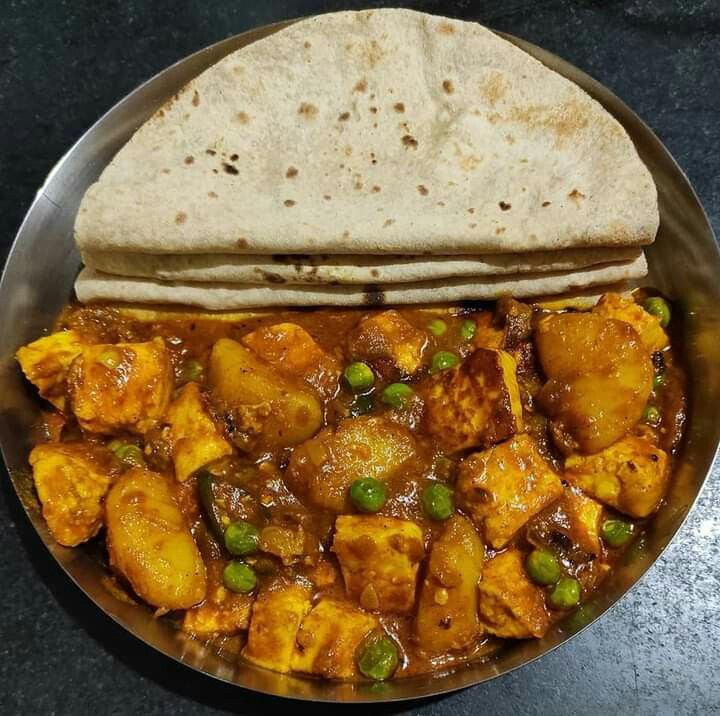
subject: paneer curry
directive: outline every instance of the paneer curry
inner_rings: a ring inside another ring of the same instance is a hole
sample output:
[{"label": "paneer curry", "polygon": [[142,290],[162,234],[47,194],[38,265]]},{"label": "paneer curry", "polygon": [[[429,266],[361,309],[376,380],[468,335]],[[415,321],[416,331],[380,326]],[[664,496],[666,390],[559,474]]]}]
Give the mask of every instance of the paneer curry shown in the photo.
[{"label": "paneer curry", "polygon": [[69,547],[104,539],[114,590],[177,622],[190,636],[232,639],[240,659],[274,671],[346,680],[399,678],[489,656],[510,640],[541,638],[555,622],[589,598],[664,499],[685,420],[684,378],[667,332],[671,309],[663,298],[638,291],[635,295],[607,294],[590,310],[553,310],[507,298],[494,304],[427,308],[267,311],[236,316],[129,309],[110,305],[71,305],[59,316],[53,332],[18,350],[20,367],[45,401],[40,437],[29,458],[44,517],[56,542]]}]

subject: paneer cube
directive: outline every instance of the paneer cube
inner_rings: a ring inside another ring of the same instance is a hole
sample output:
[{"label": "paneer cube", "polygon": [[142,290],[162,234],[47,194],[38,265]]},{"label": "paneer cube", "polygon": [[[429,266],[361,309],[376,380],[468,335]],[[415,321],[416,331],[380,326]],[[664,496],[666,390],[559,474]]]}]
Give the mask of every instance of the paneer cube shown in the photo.
[{"label": "paneer cube", "polygon": [[54,538],[62,545],[75,546],[95,536],[103,523],[103,500],[110,486],[111,481],[117,470],[113,465],[112,454],[107,450],[88,443],[42,443],[32,450],[29,459],[37,492],[42,506],[42,513]]},{"label": "paneer cube", "polygon": [[577,489],[571,487],[565,489],[560,502],[560,507],[568,519],[570,536],[574,544],[590,555],[599,556],[602,552],[602,547],[600,539],[600,532],[603,513],[603,508],[601,504]]},{"label": "paneer cube", "polygon": [[614,293],[609,293],[602,296],[592,312],[606,317],[623,321],[631,325],[637,332],[643,344],[650,353],[663,350],[669,345],[669,339],[660,322],[658,317],[647,312],[631,298]]},{"label": "paneer cube", "polygon": [[37,387],[40,395],[61,411],[65,411],[67,403],[67,374],[72,361],[82,352],[82,344],[79,336],[74,330],[55,332],[18,349],[16,357],[26,378]]},{"label": "paneer cube", "polygon": [[427,340],[426,334],[413,326],[395,310],[392,309],[361,320],[351,337],[349,345],[350,353],[354,358],[369,361],[385,358],[391,359],[400,371],[407,375],[412,375],[420,368]]},{"label": "paneer cube", "polygon": [[285,474],[285,480],[288,486],[299,499],[315,507],[338,513],[352,510],[347,491],[353,482],[362,477],[373,477],[380,480],[390,480],[416,453],[416,445],[414,437],[408,429],[383,417],[375,416],[362,416],[342,421],[335,429],[325,428],[314,438],[295,448]]},{"label": "paneer cube", "polygon": [[350,603],[329,599],[323,599],[304,617],[296,638],[296,647],[291,660],[291,670],[333,679],[352,679],[360,676],[356,662],[356,652],[366,637],[379,626],[378,618],[361,610]]},{"label": "paneer cube", "polygon": [[82,428],[92,433],[111,434],[121,431],[143,434],[157,425],[167,410],[173,386],[173,373],[168,351],[162,339],[157,337],[151,341],[142,343],[103,344],[84,346],[81,354],[72,363],[68,378],[71,408]]},{"label": "paneer cube", "polygon": [[336,529],[332,548],[339,560],[348,596],[368,610],[403,614],[410,612],[414,607],[417,576],[420,563],[424,556],[423,532],[419,526],[412,521],[373,515],[346,515],[337,517],[335,525]]},{"label": "paneer cube", "polygon": [[223,562],[210,562],[208,569],[208,582],[206,599],[202,604],[186,611],[183,620],[183,630],[189,633],[205,636],[210,635],[234,635],[248,628],[254,596],[250,594],[233,593],[224,586],[222,580]]},{"label": "paneer cube", "polygon": [[282,323],[260,328],[246,335],[241,339],[242,343],[271,365],[275,366],[285,375],[293,379],[300,377],[317,391],[323,399],[330,399],[336,394],[341,373],[340,365],[334,357],[325,352],[305,329],[295,323]]},{"label": "paneer cube", "polygon": [[232,454],[233,450],[229,442],[223,437],[206,410],[200,388],[197,383],[191,382],[185,385],[168,408],[165,420],[169,426],[169,436],[176,479],[181,482],[187,480],[194,472],[215,460]]},{"label": "paneer cube", "polygon": [[504,547],[528,520],[563,495],[563,490],[560,478],[540,453],[534,439],[526,433],[492,448],[469,456],[460,465],[456,487],[456,493],[459,503],[483,531],[486,540],[495,550]]},{"label": "paneer cube", "polygon": [[479,615],[481,626],[489,633],[499,637],[521,639],[534,637],[541,638],[547,631],[550,621],[542,589],[530,581],[524,567],[524,554],[516,548],[511,548],[486,561],[479,589]]},{"label": "paneer cube", "polygon": [[627,436],[599,453],[587,456],[572,455],[565,461],[565,476],[567,480],[598,500],[632,517],[644,518],[656,510],[665,494],[669,477],[668,455],[646,437]]},{"label": "paneer cube", "polygon": [[455,514],[445,525],[441,536],[433,543],[421,592],[415,627],[415,631],[420,648],[428,654],[437,655],[467,647],[473,644],[480,634],[478,614],[478,584],[481,576],[484,557],[484,548],[472,523],[464,517]]},{"label": "paneer cube", "polygon": [[420,390],[425,402],[425,420],[428,429],[449,452],[480,446],[487,447],[503,440],[522,430],[523,420],[520,393],[516,375],[516,365],[514,359],[504,351],[478,348],[463,362],[453,369],[439,372],[429,377]]},{"label": "paneer cube", "polygon": [[277,672],[286,673],[290,671],[292,659],[296,648],[296,638],[301,622],[311,610],[311,591],[300,584],[282,584],[269,589],[261,591],[253,605],[247,642],[242,654],[250,662]]}]

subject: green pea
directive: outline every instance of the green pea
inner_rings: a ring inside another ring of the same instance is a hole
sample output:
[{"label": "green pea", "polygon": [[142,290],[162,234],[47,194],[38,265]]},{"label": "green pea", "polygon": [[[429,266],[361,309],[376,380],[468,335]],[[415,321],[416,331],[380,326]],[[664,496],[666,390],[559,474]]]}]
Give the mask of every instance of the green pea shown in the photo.
[{"label": "green pea", "polygon": [[382,397],[382,401],[386,404],[397,409],[403,409],[407,407],[413,399],[415,395],[414,391],[409,385],[402,383],[392,383],[383,390]]},{"label": "green pea", "polygon": [[352,392],[360,393],[369,390],[374,384],[375,377],[370,366],[363,362],[353,362],[344,370],[344,377]]},{"label": "green pea", "polygon": [[660,321],[661,327],[667,327],[671,319],[671,310],[667,302],[662,297],[651,297],[646,300],[643,305],[644,309],[649,313],[656,316]]},{"label": "green pea", "polygon": [[181,380],[185,382],[199,381],[203,374],[203,366],[198,360],[188,360],[183,366],[181,372]]},{"label": "green pea", "polygon": [[399,661],[398,649],[392,639],[384,634],[376,633],[370,635],[362,647],[358,657],[358,667],[361,673],[368,678],[379,681],[391,677],[397,668]]},{"label": "green pea", "polygon": [[653,426],[657,426],[661,420],[661,416],[659,411],[656,407],[652,406],[647,406],[643,412],[642,419],[643,417],[643,421]]},{"label": "green pea", "polygon": [[355,397],[350,406],[350,416],[355,417],[368,413],[373,409],[374,399],[372,394],[362,394]]},{"label": "green pea", "polygon": [[654,376],[653,383],[653,388],[656,390],[664,386],[665,384],[665,378],[663,374],[659,373]]},{"label": "green pea", "polygon": [[477,325],[475,321],[471,319],[468,319],[463,321],[460,327],[460,334],[462,339],[466,341],[471,341],[475,336],[477,328]]},{"label": "green pea", "polygon": [[383,507],[387,500],[387,493],[385,485],[382,481],[369,477],[359,479],[353,482],[350,488],[349,494],[352,502],[359,511],[367,513],[373,513],[378,511]]},{"label": "green pea", "polygon": [[249,593],[257,586],[257,577],[255,571],[246,562],[239,560],[229,562],[223,571],[223,580],[224,586],[232,592],[241,593]]},{"label": "green pea", "polygon": [[453,491],[448,487],[441,483],[435,483],[423,490],[422,498],[423,507],[430,518],[437,521],[447,520],[454,513],[455,507]]},{"label": "green pea", "polygon": [[231,554],[240,556],[252,554],[257,551],[259,540],[259,532],[257,528],[250,523],[243,520],[237,520],[226,527],[224,534],[224,542],[226,547]]},{"label": "green pea", "polygon": [[616,548],[624,545],[632,538],[634,530],[634,525],[623,520],[615,519],[611,519],[604,522],[601,529],[602,539],[609,545]]},{"label": "green pea", "polygon": [[556,609],[569,609],[575,606],[579,603],[581,596],[581,589],[578,580],[568,577],[564,577],[559,580],[550,593],[548,600],[551,606]]},{"label": "green pea", "polygon": [[433,355],[431,360],[430,373],[435,373],[453,368],[458,364],[459,360],[458,356],[452,352],[444,351],[439,351]]},{"label": "green pea", "polygon": [[438,337],[444,334],[447,330],[447,326],[446,322],[440,319],[433,319],[428,323],[427,328],[430,333],[435,336]]},{"label": "green pea", "polygon": [[542,549],[534,549],[528,556],[525,563],[526,569],[532,580],[538,584],[545,585],[549,585],[557,583],[560,579],[562,575],[560,565],[556,556],[548,550]]},{"label": "green pea", "polygon": [[125,465],[131,467],[145,467],[145,462],[142,450],[137,445],[130,443],[124,443],[120,441],[112,441],[109,446],[117,458]]}]

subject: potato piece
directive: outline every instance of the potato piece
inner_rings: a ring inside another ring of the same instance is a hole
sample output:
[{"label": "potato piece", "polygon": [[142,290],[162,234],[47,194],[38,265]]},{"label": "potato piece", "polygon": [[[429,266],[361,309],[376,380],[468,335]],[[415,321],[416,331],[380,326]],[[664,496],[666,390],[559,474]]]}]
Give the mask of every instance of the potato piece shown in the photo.
[{"label": "potato piece", "polygon": [[68,330],[54,333],[39,339],[17,350],[16,357],[26,378],[36,386],[40,395],[61,411],[65,412],[67,404],[67,374],[72,361],[82,352],[82,345],[79,335],[74,331]]},{"label": "potato piece", "polygon": [[501,441],[522,430],[523,416],[514,358],[504,351],[478,348],[467,359],[454,369],[439,372],[429,377],[418,389],[425,402],[425,420],[427,428],[442,445],[445,451],[450,452],[478,446],[486,447]]},{"label": "potato piece", "polygon": [[347,515],[336,518],[335,533],[332,550],[338,557],[348,595],[367,610],[395,613],[407,613],[413,609],[419,565],[424,556],[423,532],[419,526],[412,521],[373,515]]},{"label": "potato piece", "polygon": [[650,357],[634,328],[625,322],[591,313],[569,313],[549,316],[539,323],[535,335],[540,362],[548,379],[539,396],[539,401],[551,418],[551,429],[558,447],[566,453],[577,451],[588,453],[598,452],[622,437],[638,422],[651,391],[654,372]]},{"label": "potato piece", "polygon": [[602,553],[602,546],[600,540],[600,531],[603,512],[602,505],[579,490],[571,488],[566,488],[560,502],[560,507],[568,519],[570,531],[570,537],[575,544],[588,554],[597,556]]},{"label": "potato piece", "polygon": [[79,442],[75,443],[52,443],[37,445],[30,454],[29,461],[32,467],[34,481],[42,507],[42,513],[53,536],[60,544],[71,547],[86,541],[96,535],[103,523],[103,510],[102,501],[109,488],[111,480],[117,470],[113,465],[111,453],[105,449],[91,444]]},{"label": "potato piece", "polygon": [[488,632],[499,637],[520,639],[544,636],[550,624],[549,615],[546,608],[542,589],[530,581],[524,567],[524,554],[516,548],[511,548],[486,561],[479,589],[479,615],[481,626]]},{"label": "potato piece", "polygon": [[244,336],[241,340],[244,345],[270,364],[274,366],[287,377],[293,379],[300,377],[318,392],[323,399],[331,399],[337,392],[341,369],[335,358],[323,351],[309,333],[299,325],[291,323],[282,323],[260,328]]},{"label": "potato piece", "polygon": [[380,480],[390,480],[416,452],[416,445],[412,434],[404,427],[382,417],[372,416],[362,416],[342,421],[335,429],[325,428],[317,437],[302,444],[294,450],[285,474],[285,480],[288,486],[299,499],[315,507],[335,512],[351,511],[351,505],[347,492],[353,481],[362,477],[373,477]]},{"label": "potato piece", "polygon": [[609,293],[602,296],[592,312],[607,318],[612,318],[623,321],[631,325],[636,330],[643,344],[650,353],[663,350],[669,345],[669,339],[660,322],[658,317],[647,312],[631,298],[625,297],[616,293]]},{"label": "potato piece", "polygon": [[288,566],[301,561],[306,555],[312,560],[310,553],[317,553],[317,545],[314,550],[309,544],[310,549],[306,549],[306,539],[307,535],[302,525],[294,527],[279,525],[268,525],[260,531],[259,550],[279,557],[284,565]]},{"label": "potato piece", "polygon": [[236,341],[224,338],[216,341],[211,353],[209,365],[209,381],[214,398],[231,411],[230,416],[235,425],[237,440],[242,440],[250,450],[269,450],[296,445],[316,433],[322,422],[322,413],[319,401],[309,390],[299,387],[277,374],[274,369]]},{"label": "potato piece", "polygon": [[186,522],[172,496],[169,484],[162,475],[141,469],[131,469],[119,478],[109,492],[106,503],[107,521],[107,541],[111,565],[128,580],[135,592],[149,604],[166,609],[183,609],[191,607],[204,599],[206,594],[206,569]]},{"label": "potato piece", "polygon": [[495,325],[495,321],[493,313],[489,311],[484,311],[473,316],[476,323],[476,330],[472,345],[477,348],[494,349],[499,349],[503,347],[505,330]]},{"label": "potato piece", "polygon": [[197,383],[192,382],[185,385],[168,408],[166,420],[170,427],[169,434],[176,479],[181,482],[185,481],[197,470],[218,459],[232,454],[233,450],[229,442],[224,439],[205,409],[202,393]]},{"label": "potato piece", "polygon": [[565,464],[565,477],[570,482],[602,502],[633,517],[644,518],[656,510],[665,493],[669,477],[667,454],[646,437],[628,436],[597,454],[585,456],[573,455],[567,458]]},{"label": "potato piece", "polygon": [[183,630],[189,633],[200,635],[234,635],[248,628],[251,610],[254,599],[254,595],[234,593],[224,587],[222,580],[222,572],[225,564],[218,562],[211,562],[208,574],[207,598],[202,604],[186,611],[183,620]]},{"label": "potato piece", "polygon": [[360,677],[356,662],[356,651],[368,634],[380,626],[378,619],[347,602],[343,602],[329,599],[322,599],[304,618],[297,634],[295,650],[291,659],[291,670],[336,679],[348,679]]},{"label": "potato piece", "polygon": [[247,643],[241,655],[250,662],[277,672],[286,673],[290,671],[292,658],[296,645],[296,638],[301,622],[311,609],[311,594],[310,590],[298,584],[285,584],[273,589],[267,589],[260,592],[253,606]]},{"label": "potato piece", "polygon": [[414,327],[395,310],[392,309],[361,320],[351,337],[349,344],[350,354],[355,358],[370,361],[383,358],[391,359],[400,371],[407,375],[412,375],[420,368],[424,350],[427,344],[427,337],[424,332]]},{"label": "potato piece", "polygon": [[456,486],[456,495],[459,503],[484,532],[485,539],[495,549],[501,549],[528,520],[562,495],[563,490],[560,478],[539,452],[536,443],[529,435],[523,434],[485,451],[471,455],[460,464]]},{"label": "potato piece", "polygon": [[478,614],[478,583],[481,576],[484,557],[484,548],[471,522],[461,515],[455,515],[445,524],[442,534],[433,544],[421,593],[415,625],[415,631],[420,648],[426,653],[439,655],[451,650],[457,650],[472,645],[480,634]]},{"label": "potato piece", "polygon": [[156,426],[168,407],[173,386],[173,374],[168,351],[162,339],[157,338],[145,343],[100,344],[84,346],[81,355],[74,360],[70,368],[68,379],[70,402],[73,411],[83,429],[93,433],[112,434],[121,431],[143,434]]}]

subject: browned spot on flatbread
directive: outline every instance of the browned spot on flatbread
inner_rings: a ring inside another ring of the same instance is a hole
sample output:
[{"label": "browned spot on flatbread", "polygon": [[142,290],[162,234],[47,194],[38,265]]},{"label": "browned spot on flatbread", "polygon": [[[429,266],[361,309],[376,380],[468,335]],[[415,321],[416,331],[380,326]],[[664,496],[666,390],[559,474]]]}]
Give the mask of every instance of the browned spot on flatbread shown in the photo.
[{"label": "browned spot on flatbread", "polygon": [[381,187],[377,185],[373,185],[371,189],[372,193],[378,193],[381,191]]},{"label": "browned spot on flatbread", "polygon": [[355,190],[359,190],[363,188],[363,183],[359,174],[354,174],[353,177],[353,187]]},{"label": "browned spot on flatbread", "polygon": [[172,170],[165,168],[161,170],[161,173],[166,174],[170,174]]},{"label": "browned spot on flatbread", "polygon": [[438,32],[442,34],[453,35],[456,29],[450,23],[446,22],[441,22],[438,26]]},{"label": "browned spot on flatbread", "polygon": [[379,273],[378,269],[374,268],[370,270],[371,276],[372,276],[376,278],[379,277]]},{"label": "browned spot on flatbread", "polygon": [[551,202],[549,201],[543,201],[542,203],[542,207],[547,207],[551,205]]},{"label": "browned spot on flatbread", "polygon": [[511,110],[509,118],[514,121],[536,128],[540,127],[551,131],[555,136],[558,145],[589,125],[589,108],[574,98],[561,105],[533,105],[522,108],[516,107]]},{"label": "browned spot on flatbread", "polygon": [[480,85],[480,94],[493,108],[499,100],[503,98],[507,90],[507,83],[502,73],[498,71],[492,71],[487,79]]},{"label": "browned spot on flatbread", "polygon": [[473,214],[475,211],[474,207],[471,207],[467,209],[468,213]]},{"label": "browned spot on flatbread", "polygon": [[340,122],[347,121],[350,117],[350,112],[346,111],[341,113],[338,117],[338,121],[342,121]]},{"label": "browned spot on flatbread", "polygon": [[196,107],[199,106],[200,102],[200,96],[197,90],[193,91],[193,96],[191,101],[192,105]]},{"label": "browned spot on flatbread", "polygon": [[238,248],[243,249],[247,248],[249,244],[247,239],[243,237],[242,237],[238,239],[237,238],[236,244]]},{"label": "browned spot on flatbread", "polygon": [[184,162],[187,165],[193,164],[194,162],[194,157],[190,155],[189,155],[185,157]]},{"label": "browned spot on flatbread", "polygon": [[305,41],[303,45],[305,49],[310,49],[311,45],[312,44],[308,41]]},{"label": "browned spot on flatbread", "polygon": [[364,44],[362,51],[362,58],[367,65],[372,69],[381,61],[385,54],[385,53],[379,43],[375,39],[371,39],[368,43]]},{"label": "browned spot on flatbread", "polygon": [[428,189],[423,185],[422,184],[417,186],[417,189],[421,196],[427,196],[429,193]]},{"label": "browned spot on flatbread", "polygon": [[381,306],[385,304],[386,300],[383,292],[377,284],[370,284],[364,287],[364,292],[363,303],[369,306]]},{"label": "browned spot on flatbread", "polygon": [[507,211],[511,209],[511,204],[504,201],[500,201],[498,205],[502,211]]},{"label": "browned spot on flatbread", "polygon": [[249,116],[246,112],[242,111],[241,111],[237,113],[236,117],[238,121],[242,124],[248,124],[250,120]]},{"label": "browned spot on flatbread", "polygon": [[259,270],[259,272],[263,279],[264,279],[270,283],[277,284],[282,284],[286,283],[286,279],[282,276],[276,273],[270,272],[263,270]]},{"label": "browned spot on flatbread", "polygon": [[213,191],[209,191],[208,193],[208,197],[211,198],[218,198],[218,194]]},{"label": "browned spot on flatbread", "polygon": [[206,154],[211,155],[209,156],[214,156],[218,153],[215,150],[211,149],[206,149]]},{"label": "browned spot on flatbread", "polygon": [[371,106],[369,109],[370,112],[374,114],[375,114],[378,112],[378,108],[374,106]]},{"label": "browned spot on flatbread", "polygon": [[476,228],[477,224],[478,223],[471,223],[467,226],[472,229]]},{"label": "browned spot on flatbread", "polygon": [[343,231],[342,236],[343,239],[349,239],[350,237],[350,233],[348,230],[344,230],[346,231]]},{"label": "browned spot on flatbread", "polygon": [[326,194],[322,197],[326,200],[331,200],[331,195]]},{"label": "browned spot on flatbread", "polygon": [[298,114],[309,120],[314,118],[318,113],[318,108],[312,104],[306,102],[302,102],[298,109]]},{"label": "browned spot on flatbread", "polygon": [[178,225],[185,223],[187,219],[187,215],[185,212],[181,211],[176,214],[175,219],[175,223]]},{"label": "browned spot on flatbread", "polygon": [[293,178],[297,176],[298,174],[298,170],[295,166],[290,166],[286,171],[286,175],[285,173],[286,178]]},{"label": "browned spot on flatbread", "polygon": [[395,223],[395,220],[393,219],[387,218],[389,219],[386,219],[383,225],[383,228],[385,228],[390,226]]},{"label": "browned spot on flatbread", "polygon": [[498,235],[502,235],[506,230],[506,228],[504,227],[497,227],[495,230],[495,234]]},{"label": "browned spot on flatbread", "polygon": [[445,202],[443,201],[439,201],[435,204],[440,207],[444,207],[445,206]]},{"label": "browned spot on flatbread", "polygon": [[239,174],[239,170],[231,164],[227,163],[228,162],[223,162],[222,165],[225,172],[231,175],[235,175]]},{"label": "browned spot on flatbread", "polygon": [[164,117],[165,113],[163,109],[161,108],[158,110],[157,110],[154,116],[157,118],[161,118]]},{"label": "browned spot on flatbread", "polygon": [[512,134],[507,134],[504,139],[505,139],[506,142],[511,145],[515,143],[515,139]]},{"label": "browned spot on flatbread", "polygon": [[344,151],[345,156],[349,157],[352,155],[353,151],[352,147],[350,145],[346,145],[344,148],[343,153]]},{"label": "browned spot on flatbread", "polygon": [[454,93],[455,89],[452,81],[448,79],[444,79],[442,83],[442,87],[444,92],[449,95]]},{"label": "browned spot on flatbread", "polygon": [[575,188],[568,194],[568,198],[569,198],[573,201],[579,205],[581,199],[586,198],[584,194]]},{"label": "browned spot on flatbread", "polygon": [[287,199],[283,202],[285,207],[291,207],[295,205],[297,203],[293,200],[291,199]]},{"label": "browned spot on flatbread", "polygon": [[355,85],[353,89],[354,92],[359,92],[361,93],[367,91],[367,83],[366,79],[360,79]]},{"label": "browned spot on flatbread", "polygon": [[407,148],[417,149],[418,143],[416,139],[410,134],[407,134],[402,137],[402,141],[403,145]]},{"label": "browned spot on flatbread", "polygon": [[398,102],[393,105],[394,110],[398,113],[404,113],[405,111],[405,106],[403,102]]}]

